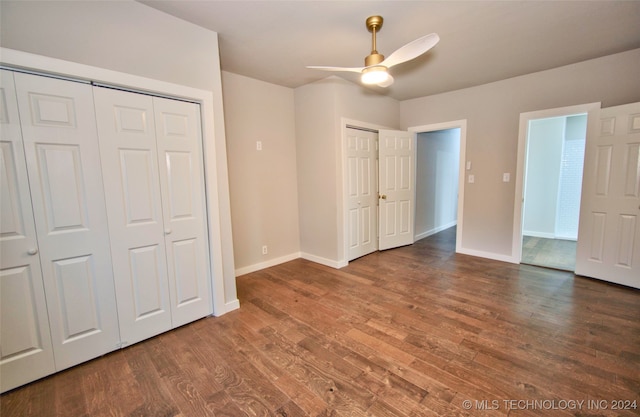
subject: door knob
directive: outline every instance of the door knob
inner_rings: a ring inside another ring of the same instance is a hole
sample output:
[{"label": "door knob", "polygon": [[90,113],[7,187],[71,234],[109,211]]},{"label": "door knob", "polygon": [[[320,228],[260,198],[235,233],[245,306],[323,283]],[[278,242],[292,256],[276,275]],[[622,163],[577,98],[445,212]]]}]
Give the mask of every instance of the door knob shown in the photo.
[{"label": "door knob", "polygon": [[38,249],[36,248],[32,248],[28,250],[27,253],[32,256],[37,254],[38,253]]},{"label": "door knob", "polygon": [[383,194],[378,196],[380,197],[378,198],[385,200],[387,199],[387,196]]},{"label": "door knob", "polygon": [[164,230],[165,234],[169,235],[167,234],[171,234],[172,230],[170,228],[167,228]]}]

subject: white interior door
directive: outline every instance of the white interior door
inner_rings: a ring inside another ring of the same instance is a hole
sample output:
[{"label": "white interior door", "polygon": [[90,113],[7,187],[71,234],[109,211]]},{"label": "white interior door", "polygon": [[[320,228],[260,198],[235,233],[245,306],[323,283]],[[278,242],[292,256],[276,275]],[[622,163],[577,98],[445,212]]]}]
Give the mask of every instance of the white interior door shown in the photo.
[{"label": "white interior door", "polygon": [[638,220],[640,213],[640,102],[590,112],[585,155],[585,164],[577,251],[576,274],[592,277],[633,287],[640,288],[640,224]]},{"label": "white interior door", "polygon": [[379,178],[378,182],[380,195],[379,206],[379,249],[383,250],[410,244],[414,241],[415,188],[416,134],[411,132],[386,130],[379,130]]},{"label": "white interior door", "polygon": [[377,172],[378,168],[378,134],[375,132],[346,128],[346,135],[347,176],[348,234],[348,261],[373,252],[378,249],[378,238],[377,234],[378,214]]},{"label": "white interior door", "polygon": [[60,370],[116,349],[119,343],[117,316],[104,196],[91,87],[85,84],[25,74],[14,74],[40,255],[56,368]]},{"label": "white interior door", "polygon": [[207,265],[207,232],[204,201],[204,181],[199,108],[197,104],[166,99],[153,98],[158,149],[158,159],[163,209],[166,255],[168,267],[169,287],[173,328],[182,325],[210,314],[212,310]]},{"label": "white interior door", "polygon": [[30,196],[26,165],[13,76],[12,72],[0,69],[0,256],[0,375],[0,391],[3,392],[54,372],[55,368],[37,241],[36,232]]},{"label": "white interior door", "polygon": [[156,137],[152,97],[144,95],[104,88],[95,87],[94,91],[99,140],[104,172],[111,175],[105,178],[105,190],[108,196],[107,203],[112,256],[114,261],[115,284],[118,302],[118,314],[122,344],[131,344],[171,329],[172,325],[165,248],[164,229],[158,168]]}]

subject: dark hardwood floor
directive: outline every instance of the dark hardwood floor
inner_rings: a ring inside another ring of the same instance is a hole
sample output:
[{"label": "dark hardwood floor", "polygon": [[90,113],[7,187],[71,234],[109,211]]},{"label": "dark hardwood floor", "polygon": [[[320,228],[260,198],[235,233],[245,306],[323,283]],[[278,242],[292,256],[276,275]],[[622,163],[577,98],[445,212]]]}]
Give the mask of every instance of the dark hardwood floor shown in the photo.
[{"label": "dark hardwood floor", "polygon": [[454,254],[455,230],[448,230],[403,248],[367,255],[339,271],[300,259],[237,278],[241,308],[220,318],[210,317],[6,393],[0,397],[1,417],[24,416],[441,416],[639,416],[640,409],[616,410],[640,405],[640,291],[575,276],[567,272],[511,264]]}]

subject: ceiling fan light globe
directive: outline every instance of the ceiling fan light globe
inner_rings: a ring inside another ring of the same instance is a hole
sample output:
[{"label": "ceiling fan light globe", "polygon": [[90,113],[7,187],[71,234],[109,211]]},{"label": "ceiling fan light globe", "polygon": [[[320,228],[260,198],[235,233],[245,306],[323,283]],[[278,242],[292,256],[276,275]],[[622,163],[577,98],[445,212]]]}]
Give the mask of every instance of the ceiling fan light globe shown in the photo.
[{"label": "ceiling fan light globe", "polygon": [[386,68],[381,66],[366,68],[362,71],[361,80],[362,84],[372,85],[383,84],[389,80],[390,76],[388,73]]}]

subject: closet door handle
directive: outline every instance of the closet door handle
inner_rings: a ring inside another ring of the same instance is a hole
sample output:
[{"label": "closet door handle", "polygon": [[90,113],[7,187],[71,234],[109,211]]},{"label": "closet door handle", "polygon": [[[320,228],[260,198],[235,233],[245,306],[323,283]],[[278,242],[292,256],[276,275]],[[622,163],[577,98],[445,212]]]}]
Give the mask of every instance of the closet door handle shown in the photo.
[{"label": "closet door handle", "polygon": [[170,228],[166,228],[164,231],[165,235],[168,235],[172,233],[172,230]]},{"label": "closet door handle", "polygon": [[32,256],[37,254],[38,253],[38,249],[36,248],[32,248],[28,250],[27,253]]}]

